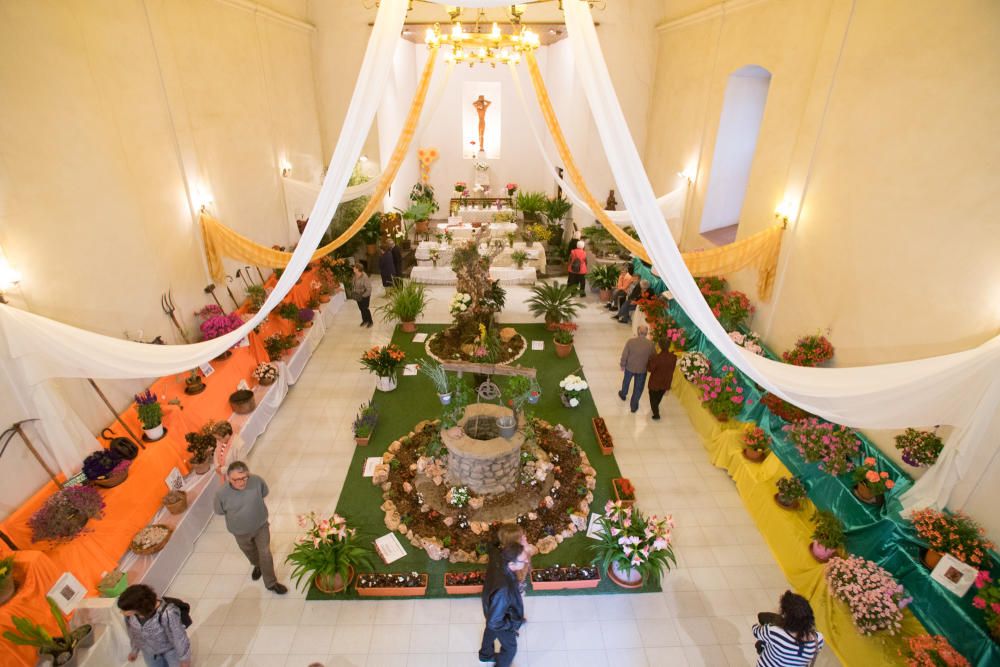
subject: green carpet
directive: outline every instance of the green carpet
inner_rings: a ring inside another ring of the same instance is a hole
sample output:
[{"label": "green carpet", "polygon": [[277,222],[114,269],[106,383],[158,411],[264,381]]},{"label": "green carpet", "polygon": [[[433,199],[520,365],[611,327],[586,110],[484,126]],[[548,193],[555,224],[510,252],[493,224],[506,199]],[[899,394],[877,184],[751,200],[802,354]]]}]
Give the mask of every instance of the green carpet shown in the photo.
[{"label": "green carpet", "polygon": [[[374,539],[387,533],[384,522],[382,491],[361,475],[365,459],[383,454],[393,440],[409,432],[419,420],[440,418],[442,409],[431,381],[422,375],[404,377],[400,374],[398,388],[388,393],[376,391],[373,400],[381,417],[369,445],[357,447],[335,511],[367,538]],[[554,424],[561,424],[574,432],[574,440],[586,453],[598,476],[591,510],[600,512],[612,494],[611,479],[622,476],[614,456],[601,455],[590,420],[599,414],[588,391],[578,408],[568,409],[560,402],[558,382],[574,371],[585,377],[575,352],[562,359],[556,357],[551,339],[543,324],[512,324],[527,340],[529,349],[514,364],[537,368],[537,379],[542,388],[542,397],[536,405],[528,406],[536,416]],[[430,560],[425,551],[412,546],[408,540],[397,534],[408,554],[387,566],[375,555],[376,571],[429,573],[426,598],[446,597],[443,578],[445,572],[479,569],[484,565]],[[581,532],[560,544],[551,554],[533,556],[532,565],[537,568],[557,564],[587,564],[592,558],[587,546],[596,543]],[[648,585],[638,589],[622,589],[602,575],[600,586],[592,589],[552,591],[529,591],[528,595],[582,595],[636,593],[661,591],[661,587]],[[413,334],[403,333],[397,328],[392,339],[407,355],[407,364],[426,357],[424,343],[412,343]],[[336,599],[355,599],[359,597],[352,587],[346,592],[334,595],[324,594],[313,586],[306,595],[309,600]],[[417,331],[431,333],[444,329],[445,325],[420,325]],[[545,340],[544,351],[531,351],[531,340]]]}]

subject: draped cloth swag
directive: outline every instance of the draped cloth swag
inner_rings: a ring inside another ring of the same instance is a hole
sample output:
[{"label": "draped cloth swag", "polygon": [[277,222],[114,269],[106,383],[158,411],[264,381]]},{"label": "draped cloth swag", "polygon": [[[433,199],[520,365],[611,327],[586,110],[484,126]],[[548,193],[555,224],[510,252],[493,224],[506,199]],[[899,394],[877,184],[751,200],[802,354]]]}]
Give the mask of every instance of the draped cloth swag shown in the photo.
[{"label": "draped cloth swag", "polygon": [[736,366],[763,387],[798,406],[831,421],[859,428],[892,429],[950,424],[956,427],[938,461],[902,499],[906,507],[946,504],[957,480],[967,472],[978,450],[993,446],[982,436],[1000,406],[1000,335],[971,350],[911,361],[850,368],[804,368],[776,362],[749,353],[736,345],[722,328],[704,301],[671,236],[660,233],[662,218],[604,62],[588,4],[584,2],[563,3],[570,48],[612,172],[641,239],[660,275],[666,280],[675,299],[705,336]]},{"label": "draped cloth swag", "polygon": [[[382,205],[382,201],[394,179],[407,153],[416,130],[432,76],[438,49],[431,49],[406,119],[389,162],[383,170],[369,201],[353,223],[337,238],[313,252],[310,259],[315,260],[327,255],[343,245],[359,232],[366,222]],[[287,266],[293,255],[255,242],[227,227],[214,218],[204,213],[199,217],[206,258],[212,278],[218,281],[224,280],[225,273],[222,257],[229,257],[252,265],[274,268],[283,268]],[[333,213],[325,219],[327,224]]]},{"label": "draped cloth swag", "polygon": [[[735,243],[709,250],[687,253],[681,256],[692,276],[704,276],[722,273],[730,273],[751,266],[758,270],[757,292],[760,299],[766,301],[770,298],[775,276],[783,227],[776,225]],[[534,54],[527,52],[525,60],[542,114],[571,181],[582,200],[613,238],[633,254],[649,263],[653,263],[642,242],[634,239],[612,220],[590,191],[577,165],[560,126],[546,88]],[[663,220],[658,203],[654,198],[659,226],[656,234],[662,235]]]},{"label": "draped cloth swag", "polygon": [[114,379],[159,377],[188,370],[214,358],[248,335],[288,293],[312,257],[338,204],[342,200],[350,176],[359,157],[391,70],[393,54],[403,26],[408,0],[382,0],[340,134],[324,182],[298,246],[287,263],[285,271],[258,313],[238,329],[216,339],[187,345],[148,345],[97,334],[7,306],[0,307],[0,349],[14,385],[23,389],[22,400],[28,415],[40,418],[47,445],[57,459],[60,451],[76,452],[76,445],[68,433],[61,428],[59,406],[65,406],[60,397],[47,389],[44,380],[60,377],[105,378]]}]

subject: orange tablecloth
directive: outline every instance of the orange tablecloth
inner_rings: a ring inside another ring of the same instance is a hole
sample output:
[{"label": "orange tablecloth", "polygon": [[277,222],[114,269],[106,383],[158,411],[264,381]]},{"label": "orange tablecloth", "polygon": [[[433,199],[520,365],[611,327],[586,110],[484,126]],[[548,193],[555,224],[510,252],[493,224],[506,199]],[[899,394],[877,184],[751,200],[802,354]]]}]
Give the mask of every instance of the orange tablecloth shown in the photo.
[{"label": "orange tablecloth", "polygon": [[[45,599],[45,595],[64,571],[55,565],[44,553],[37,551],[20,551],[15,554],[14,578],[18,587],[14,596],[5,604],[0,607],[0,631],[13,629],[13,616],[26,617],[41,625],[52,634],[58,633],[58,627]],[[0,665],[31,667],[36,664],[37,656],[36,650],[30,647],[16,645],[3,639],[0,643]]]}]

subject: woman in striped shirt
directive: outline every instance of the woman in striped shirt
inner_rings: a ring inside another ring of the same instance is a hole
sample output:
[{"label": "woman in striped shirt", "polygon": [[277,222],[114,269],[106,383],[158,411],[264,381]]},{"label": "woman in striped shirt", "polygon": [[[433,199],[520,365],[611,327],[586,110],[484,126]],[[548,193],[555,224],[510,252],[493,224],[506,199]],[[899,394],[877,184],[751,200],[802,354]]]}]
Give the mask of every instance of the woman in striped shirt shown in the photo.
[{"label": "woman in striped shirt", "polygon": [[756,647],[759,654],[757,667],[806,667],[813,665],[824,644],[823,635],[816,630],[814,616],[809,602],[801,596],[786,590],[780,601],[780,614],[763,613],[758,615],[759,624],[755,624],[752,629],[753,635],[757,640]]}]

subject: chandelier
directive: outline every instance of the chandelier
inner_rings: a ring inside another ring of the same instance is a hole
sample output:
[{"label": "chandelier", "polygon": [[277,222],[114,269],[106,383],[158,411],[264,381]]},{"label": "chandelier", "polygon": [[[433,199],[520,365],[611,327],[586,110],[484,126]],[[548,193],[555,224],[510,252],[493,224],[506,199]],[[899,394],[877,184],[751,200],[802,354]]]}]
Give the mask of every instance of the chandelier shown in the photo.
[{"label": "chandelier", "polygon": [[528,28],[520,25],[513,25],[514,31],[509,33],[502,32],[498,24],[494,22],[490,33],[464,31],[460,22],[454,21],[449,32],[442,32],[439,23],[426,30],[425,42],[429,48],[444,47],[444,61],[451,63],[468,63],[470,67],[476,64],[489,64],[492,68],[498,64],[519,63],[523,53],[533,51],[540,46],[539,36]]}]

